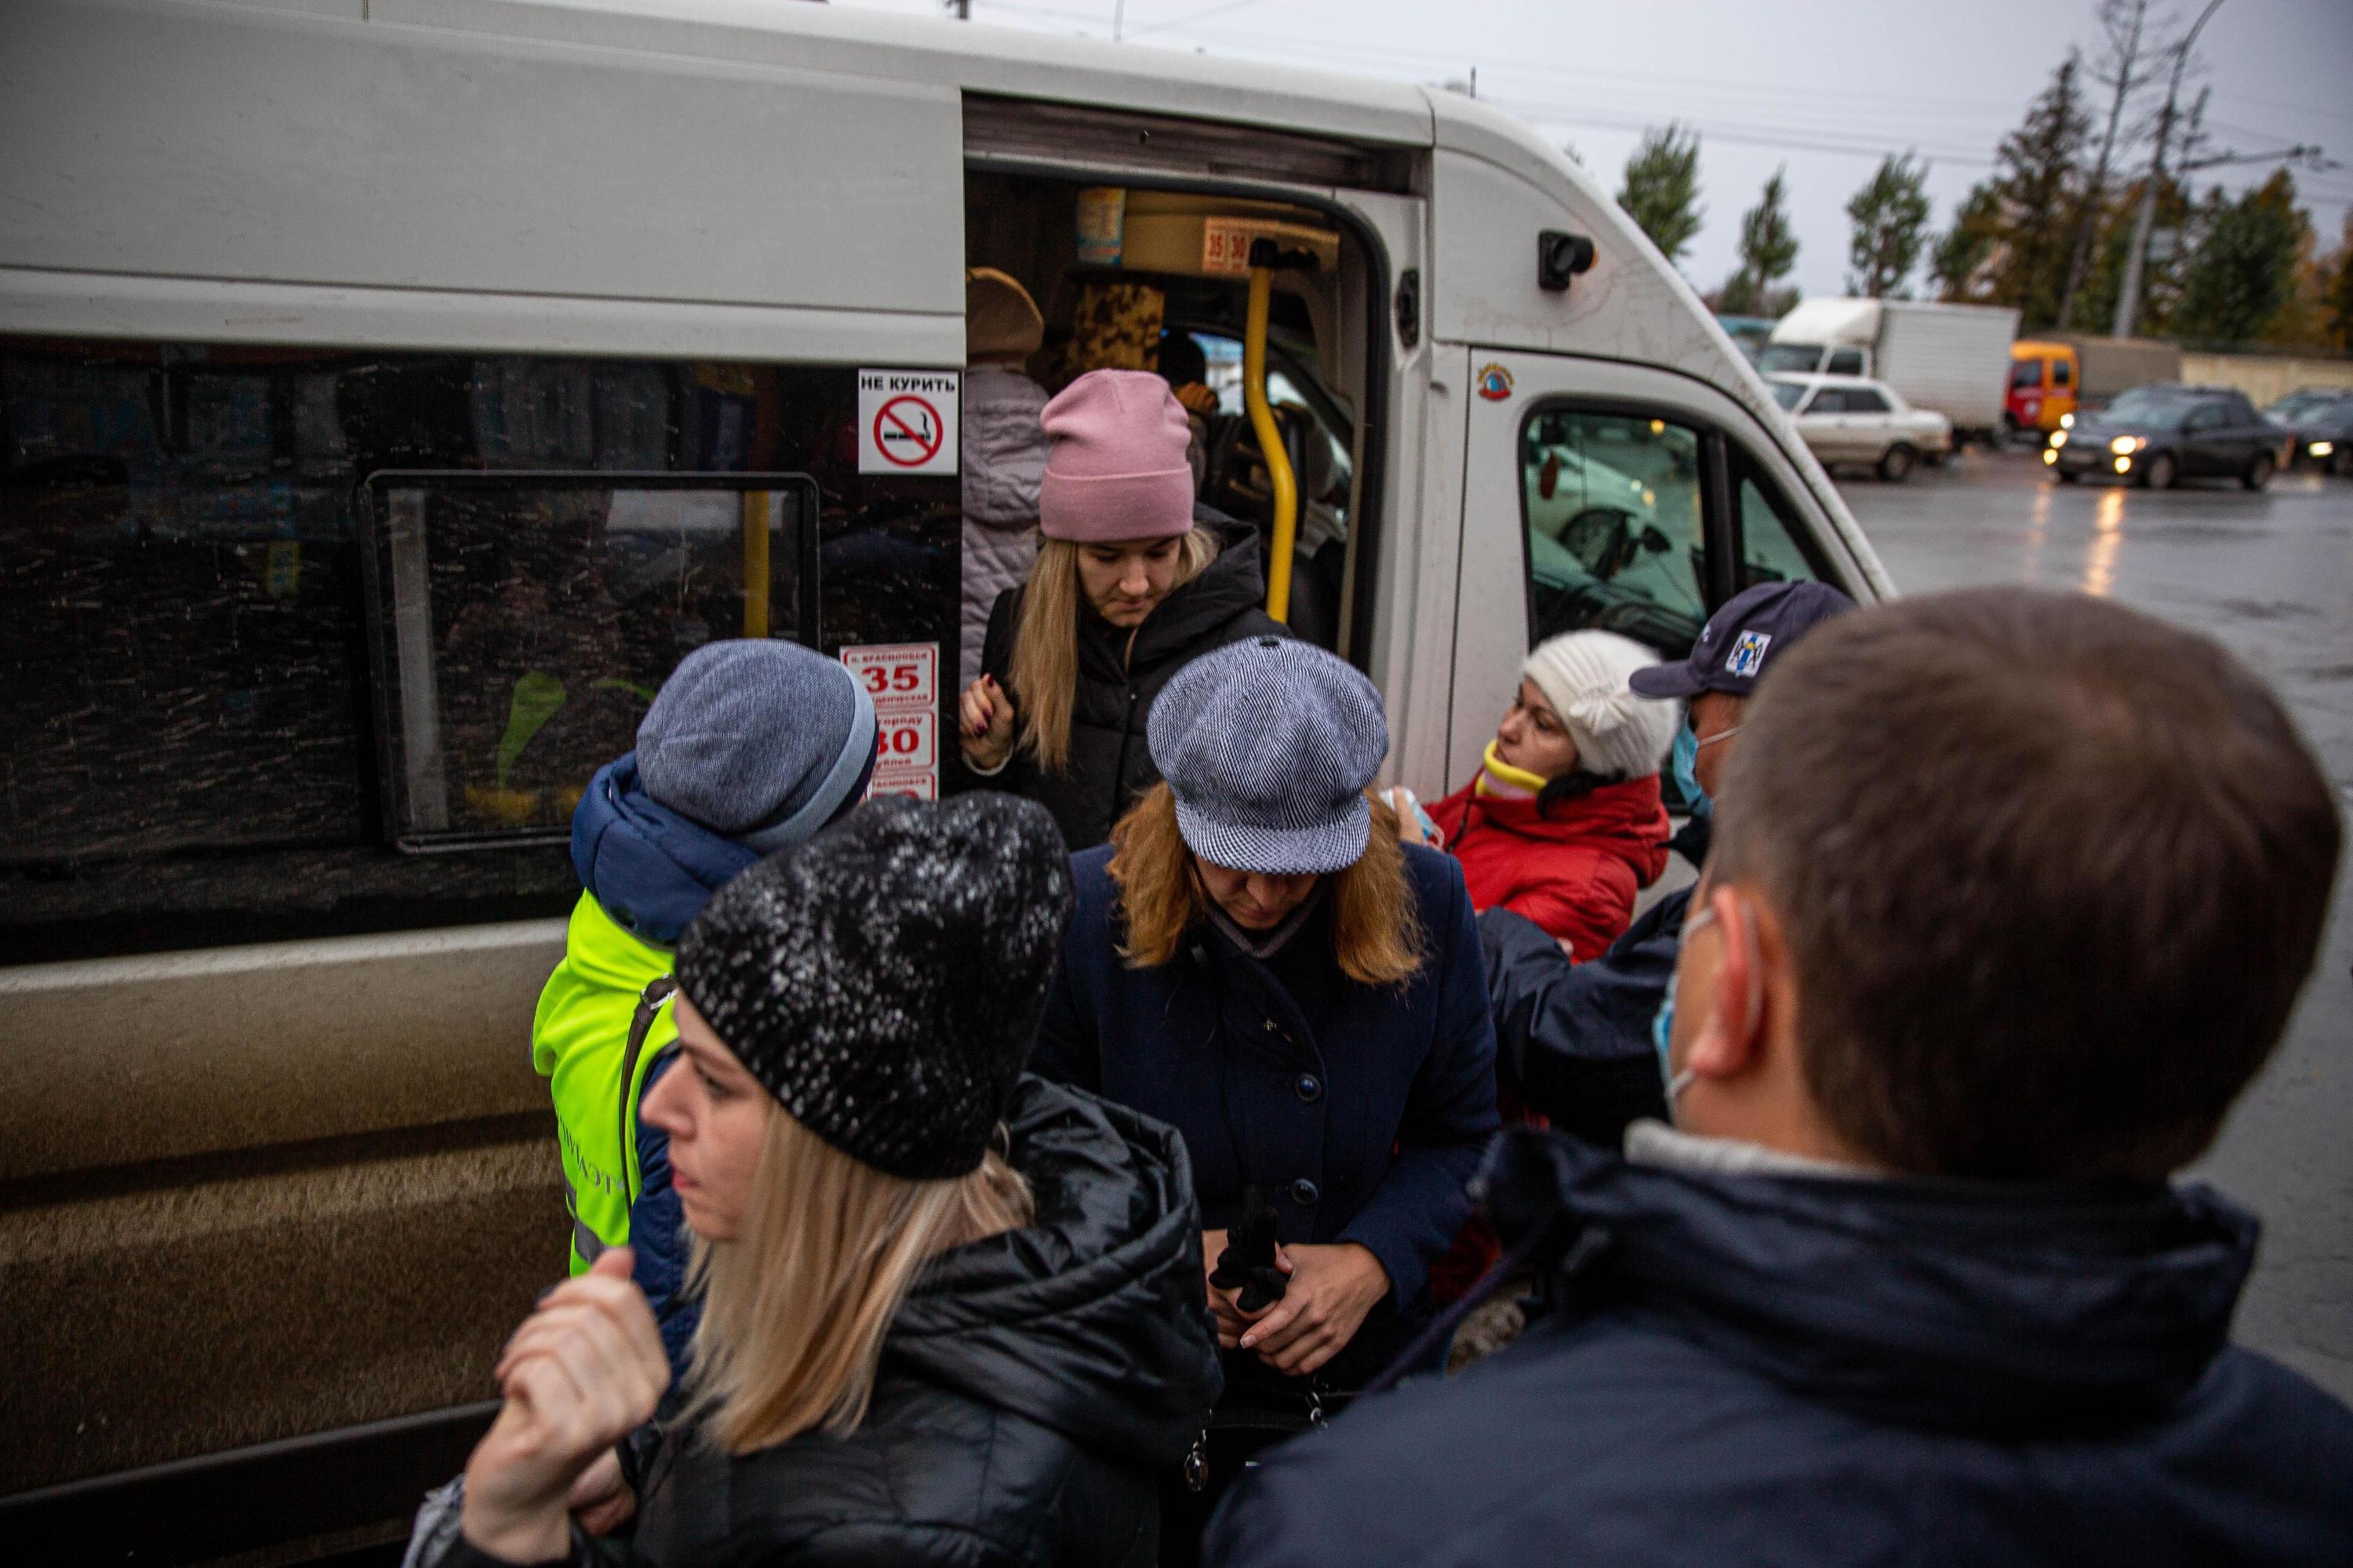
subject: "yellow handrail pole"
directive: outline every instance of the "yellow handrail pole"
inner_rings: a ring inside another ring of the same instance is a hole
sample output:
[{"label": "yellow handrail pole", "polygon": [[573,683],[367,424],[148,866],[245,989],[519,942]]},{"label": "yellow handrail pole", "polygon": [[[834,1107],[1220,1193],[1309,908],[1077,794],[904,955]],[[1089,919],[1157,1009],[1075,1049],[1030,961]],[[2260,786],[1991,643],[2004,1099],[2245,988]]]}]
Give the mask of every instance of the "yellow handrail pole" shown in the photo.
[{"label": "yellow handrail pole", "polygon": [[768,517],[768,492],[747,492],[744,493],[742,519],[744,591],[743,635],[748,639],[765,639],[769,634],[770,609],[770,561]]},{"label": "yellow handrail pole", "polygon": [[1266,393],[1266,347],[1273,270],[1271,267],[1251,267],[1244,341],[1244,389],[1246,407],[1272,486],[1273,501],[1266,611],[1274,620],[1287,623],[1298,506],[1295,478]]}]

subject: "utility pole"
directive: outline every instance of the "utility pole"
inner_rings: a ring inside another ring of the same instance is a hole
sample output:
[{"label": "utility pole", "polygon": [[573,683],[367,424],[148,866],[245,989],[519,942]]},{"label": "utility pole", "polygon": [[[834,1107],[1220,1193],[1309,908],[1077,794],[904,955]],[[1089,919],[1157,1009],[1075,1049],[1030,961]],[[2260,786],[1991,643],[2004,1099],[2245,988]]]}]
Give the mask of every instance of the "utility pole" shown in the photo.
[{"label": "utility pole", "polygon": [[2175,58],[2149,171],[2139,202],[2112,331],[2114,337],[2133,336],[2139,308],[2145,252],[2153,221],[2157,194],[2163,178],[2164,162],[2176,115],[2179,89],[2197,36],[2221,4],[2221,0],[2211,0],[2174,50]]},{"label": "utility pole", "polygon": [[[2124,112],[2137,83],[2147,22],[2147,0],[2118,0],[2119,6],[2129,4],[2129,11],[2103,5],[2099,16],[2110,55],[2094,69],[2094,79],[2105,81],[2112,90],[2111,107],[2082,213],[2058,310],[2058,323],[2062,330],[2070,325],[2076,295],[2086,270],[2093,236],[2105,196],[2111,159],[2121,129]],[[2114,78],[2100,76],[2100,68],[2114,65]]]}]

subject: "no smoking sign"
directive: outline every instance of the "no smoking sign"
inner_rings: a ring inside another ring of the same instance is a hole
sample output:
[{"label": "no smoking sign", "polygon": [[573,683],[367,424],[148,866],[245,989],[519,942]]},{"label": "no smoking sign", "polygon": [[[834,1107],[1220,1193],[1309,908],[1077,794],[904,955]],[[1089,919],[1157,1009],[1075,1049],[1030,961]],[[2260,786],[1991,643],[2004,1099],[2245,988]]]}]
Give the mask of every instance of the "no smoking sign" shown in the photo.
[{"label": "no smoking sign", "polygon": [[958,417],[961,378],[959,373],[933,371],[861,370],[859,374],[859,471],[863,474],[951,474],[958,471]]}]

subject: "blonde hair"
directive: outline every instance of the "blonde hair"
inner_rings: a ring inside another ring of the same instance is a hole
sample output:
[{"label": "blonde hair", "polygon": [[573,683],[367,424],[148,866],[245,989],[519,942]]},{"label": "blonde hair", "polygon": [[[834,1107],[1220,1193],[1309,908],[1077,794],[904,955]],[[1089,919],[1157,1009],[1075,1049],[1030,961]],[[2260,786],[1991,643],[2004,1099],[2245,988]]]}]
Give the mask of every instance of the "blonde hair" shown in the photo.
[{"label": "blonde hair", "polygon": [[[1118,887],[1125,938],[1119,951],[1133,968],[1153,968],[1171,960],[1191,929],[1208,916],[1209,900],[1179,831],[1173,792],[1165,781],[1145,795],[1111,832],[1113,854],[1107,870]],[[1331,875],[1335,959],[1348,978],[1369,986],[1400,985],[1422,970],[1426,947],[1392,810],[1374,798],[1365,852],[1352,866]]]},{"label": "blonde hair", "polygon": [[1035,1206],[1027,1181],[993,1150],[969,1176],[916,1181],[883,1173],[828,1144],[780,1107],[773,1107],[740,1233],[733,1242],[692,1241],[690,1281],[704,1294],[703,1314],[693,1342],[687,1412],[723,1450],[736,1455],[768,1446],[816,1427],[839,1434],[857,1428],[871,1400],[884,1337],[909,1289],[926,1263],[941,1251],[1030,1223]]},{"label": "blonde hair", "polygon": [[[1060,774],[1068,768],[1071,714],[1076,683],[1078,618],[1083,597],[1080,575],[1080,544],[1065,539],[1041,536],[1037,556],[1023,593],[1007,675],[1022,715],[1021,743],[1029,747],[1041,771]],[[1212,532],[1197,525],[1184,535],[1170,591],[1198,577],[1216,558],[1221,547]]]}]

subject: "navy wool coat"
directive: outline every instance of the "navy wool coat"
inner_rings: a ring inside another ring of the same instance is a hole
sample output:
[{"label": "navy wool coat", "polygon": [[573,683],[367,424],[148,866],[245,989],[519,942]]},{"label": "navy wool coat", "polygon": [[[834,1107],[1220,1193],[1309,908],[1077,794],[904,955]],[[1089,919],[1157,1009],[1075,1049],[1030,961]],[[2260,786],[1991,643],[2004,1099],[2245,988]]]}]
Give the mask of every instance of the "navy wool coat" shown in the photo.
[{"label": "navy wool coat", "polygon": [[1356,1242],[1371,1249],[1388,1273],[1398,1310],[1410,1318],[1424,1297],[1429,1266],[1448,1248],[1471,1209],[1466,1186],[1497,1120],[1493,1036],[1474,918],[1460,868],[1450,857],[1411,846],[1405,851],[1429,955],[1422,971],[1401,986],[1373,988],[1348,979],[1333,955],[1328,901],[1271,960],[1249,958],[1212,926],[1198,927],[1173,961],[1152,969],[1132,968],[1118,953],[1124,936],[1106,846],[1073,856],[1077,903],[1032,1067],[1175,1126],[1188,1148],[1204,1227],[1227,1228],[1240,1217],[1244,1186],[1256,1183],[1271,1198],[1283,1243]]}]

